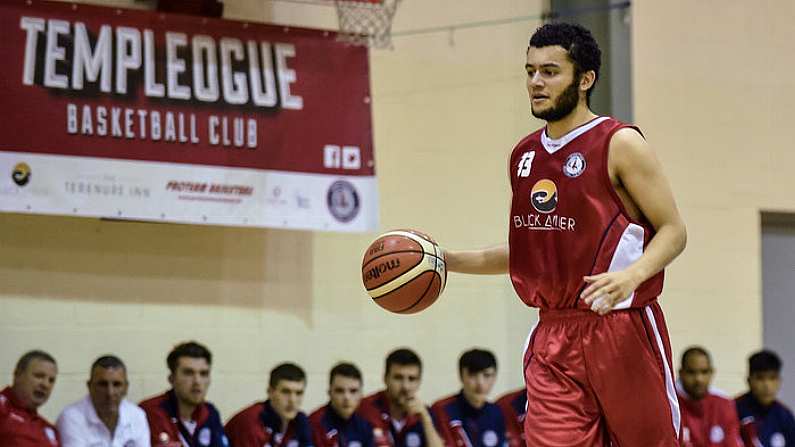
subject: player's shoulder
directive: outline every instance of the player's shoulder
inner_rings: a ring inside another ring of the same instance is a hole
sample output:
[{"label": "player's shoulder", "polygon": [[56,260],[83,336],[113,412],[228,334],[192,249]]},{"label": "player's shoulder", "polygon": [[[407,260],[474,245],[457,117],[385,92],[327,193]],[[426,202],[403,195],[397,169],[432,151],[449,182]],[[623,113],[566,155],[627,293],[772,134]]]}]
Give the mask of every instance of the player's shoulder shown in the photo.
[{"label": "player's shoulder", "polygon": [[624,124],[623,123],[617,127],[610,137],[610,147],[611,151],[620,150],[643,150],[649,148],[649,146],[645,138],[638,128],[633,126]]},{"label": "player's shoulder", "polygon": [[518,141],[514,146],[513,152],[524,150],[530,145],[534,142],[540,142],[541,136],[545,128],[543,127],[525,136]]},{"label": "player's shoulder", "polygon": [[500,396],[497,400],[497,404],[508,404],[512,402],[516,399],[522,396],[527,391],[523,388],[508,392]]},{"label": "player's shoulder", "polygon": [[328,411],[328,405],[323,405],[310,413],[308,417],[310,422],[315,425],[320,424],[323,419]]},{"label": "player's shoulder", "polygon": [[369,395],[371,396],[364,397],[360,403],[359,407],[357,408],[356,412],[360,414],[370,413],[376,411],[377,411],[377,407],[375,403],[374,395]]},{"label": "player's shoulder", "polygon": [[376,391],[371,394],[364,397],[363,396],[362,403],[365,404],[373,404],[383,396],[383,391]]},{"label": "player's shoulder", "polygon": [[784,418],[788,419],[791,425],[795,425],[795,415],[789,407],[780,401],[776,400],[774,404],[776,409]]},{"label": "player's shoulder", "polygon": [[719,398],[722,400],[729,400],[731,399],[729,394],[723,390],[719,388],[711,386],[708,389],[708,391],[709,395],[714,397]]},{"label": "player's shoulder", "polygon": [[377,391],[363,398],[360,405],[359,409],[364,411],[368,413],[380,414],[385,407],[386,403],[385,401],[386,397],[383,391]]},{"label": "player's shoulder", "polygon": [[258,419],[260,414],[263,410],[263,402],[256,402],[252,404],[243,408],[236,413],[229,421],[229,423],[236,422],[246,422]]},{"label": "player's shoulder", "polygon": [[739,394],[734,400],[735,402],[738,406],[742,405],[746,405],[749,401],[748,400],[750,396],[750,393]]},{"label": "player's shoulder", "polygon": [[718,388],[710,387],[708,391],[708,397],[714,406],[718,407],[725,411],[729,411],[736,414],[736,405],[734,401],[729,394],[722,390]]},{"label": "player's shoulder", "polygon": [[448,406],[455,403],[457,399],[457,395],[450,395],[439,399],[430,406],[433,411],[439,411],[446,410]]},{"label": "player's shoulder", "polygon": [[517,145],[520,145],[532,141],[536,140],[540,140],[541,136],[545,130],[545,126],[543,126],[530,133],[520,139]]},{"label": "player's shoulder", "polygon": [[162,409],[162,405],[167,398],[165,394],[160,394],[143,400],[139,403],[139,407],[143,409],[147,413],[148,413]]},{"label": "player's shoulder", "polygon": [[609,162],[611,166],[616,166],[622,171],[643,172],[635,170],[640,167],[648,169],[655,165],[652,161],[656,159],[654,152],[644,137],[636,128],[630,127],[620,127],[614,132],[610,138],[608,146],[609,154]]}]

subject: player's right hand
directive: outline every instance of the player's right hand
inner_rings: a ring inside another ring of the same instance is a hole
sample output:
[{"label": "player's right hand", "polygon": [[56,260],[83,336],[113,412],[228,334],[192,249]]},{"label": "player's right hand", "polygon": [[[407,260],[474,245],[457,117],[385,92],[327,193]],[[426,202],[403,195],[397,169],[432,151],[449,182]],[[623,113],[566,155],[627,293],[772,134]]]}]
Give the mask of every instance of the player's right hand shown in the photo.
[{"label": "player's right hand", "polygon": [[408,397],[404,403],[404,407],[409,415],[420,415],[423,413],[427,412],[427,408],[421,400],[417,398],[412,396],[413,397]]}]

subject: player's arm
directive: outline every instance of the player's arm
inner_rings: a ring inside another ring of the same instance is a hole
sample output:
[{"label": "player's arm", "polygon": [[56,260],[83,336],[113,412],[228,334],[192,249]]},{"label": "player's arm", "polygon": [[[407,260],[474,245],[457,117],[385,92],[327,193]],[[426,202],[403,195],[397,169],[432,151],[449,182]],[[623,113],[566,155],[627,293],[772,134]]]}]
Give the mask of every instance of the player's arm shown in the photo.
[{"label": "player's arm", "polygon": [[427,447],[444,447],[444,442],[434,426],[434,422],[430,412],[423,402],[415,397],[407,399],[406,405],[406,409],[409,414],[417,415],[421,422],[425,436]]},{"label": "player's arm", "polygon": [[508,244],[499,245],[479,250],[453,251],[445,251],[446,264],[448,271],[472,274],[503,274],[508,273]]},{"label": "player's arm", "polygon": [[646,218],[655,229],[656,233],[639,259],[625,270],[589,276],[583,279],[589,284],[581,296],[588,305],[599,314],[607,314],[616,303],[627,296],[643,282],[660,271],[682,252],[686,244],[686,228],[677,208],[670,185],[663,173],[661,164],[643,137],[634,129],[623,129],[615,133],[610,143],[609,162],[611,168],[632,199]]},{"label": "player's arm", "polygon": [[430,414],[426,408],[425,411],[420,414],[420,418],[423,428],[425,435],[427,447],[444,447],[444,443],[441,437],[437,431],[434,425],[433,420]]}]

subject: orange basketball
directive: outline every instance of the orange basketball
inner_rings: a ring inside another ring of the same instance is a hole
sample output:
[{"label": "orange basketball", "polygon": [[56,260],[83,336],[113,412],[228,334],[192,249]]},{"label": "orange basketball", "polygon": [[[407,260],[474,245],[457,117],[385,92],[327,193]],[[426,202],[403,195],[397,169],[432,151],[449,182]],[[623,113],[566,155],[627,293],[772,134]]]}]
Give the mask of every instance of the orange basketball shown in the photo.
[{"label": "orange basketball", "polygon": [[362,264],[362,277],[364,286],[371,298],[379,305],[389,311],[402,314],[410,314],[419,312],[434,303],[443,290],[446,282],[446,266],[442,251],[433,239],[423,233],[413,230],[394,230],[381,235],[366,250]]}]

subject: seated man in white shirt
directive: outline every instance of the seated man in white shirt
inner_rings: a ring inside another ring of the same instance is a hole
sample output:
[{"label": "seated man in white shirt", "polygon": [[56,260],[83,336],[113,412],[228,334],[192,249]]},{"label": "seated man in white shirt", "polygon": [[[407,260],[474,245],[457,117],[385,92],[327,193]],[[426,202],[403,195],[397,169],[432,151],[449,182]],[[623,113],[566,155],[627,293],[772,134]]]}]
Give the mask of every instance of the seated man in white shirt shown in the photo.
[{"label": "seated man in white shirt", "polygon": [[93,364],[87,384],[89,393],[85,398],[66,407],[59,416],[57,423],[63,447],[150,447],[150,435],[146,415],[142,409],[125,399],[129,385],[124,363],[117,357],[109,355],[98,358]]}]

